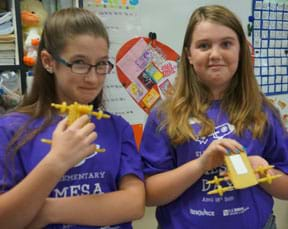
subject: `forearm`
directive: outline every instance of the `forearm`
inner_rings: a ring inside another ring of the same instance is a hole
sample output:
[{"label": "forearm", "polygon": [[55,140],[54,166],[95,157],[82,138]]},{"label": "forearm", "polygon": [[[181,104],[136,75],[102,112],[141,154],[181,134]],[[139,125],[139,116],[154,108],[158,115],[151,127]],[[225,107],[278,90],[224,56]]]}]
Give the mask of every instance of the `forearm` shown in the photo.
[{"label": "forearm", "polygon": [[146,178],[146,205],[151,206],[158,206],[166,204],[176,199],[177,198],[192,185],[203,175],[204,171],[199,158],[189,162],[175,169],[162,173],[150,176]]},{"label": "forearm", "polygon": [[16,229],[23,228],[30,223],[37,213],[42,206],[45,200],[57,182],[62,176],[61,169],[57,168],[53,160],[46,158],[36,166],[31,173],[26,176],[22,181],[9,191],[0,195],[0,222],[1,228],[7,228],[11,229],[16,228]]},{"label": "forearm", "polygon": [[282,171],[275,169],[273,169],[273,174],[281,174],[282,176],[274,180],[273,180],[271,184],[266,183],[262,183],[261,186],[264,190],[274,197],[281,199],[287,200],[288,198],[288,175],[284,174]]},{"label": "forearm", "polygon": [[123,190],[97,195],[91,195],[72,197],[48,199],[43,213],[48,223],[71,224],[97,226],[101,226],[117,224],[127,222],[141,218],[144,215],[145,199],[144,183],[138,179],[135,183],[134,187],[128,190]]}]

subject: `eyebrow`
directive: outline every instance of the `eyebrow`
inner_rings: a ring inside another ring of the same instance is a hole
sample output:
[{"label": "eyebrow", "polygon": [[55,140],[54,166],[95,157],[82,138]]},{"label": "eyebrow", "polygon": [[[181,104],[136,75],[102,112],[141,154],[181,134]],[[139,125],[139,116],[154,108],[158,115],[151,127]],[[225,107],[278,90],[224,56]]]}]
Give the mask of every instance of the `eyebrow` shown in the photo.
[{"label": "eyebrow", "polygon": [[221,40],[237,40],[239,38],[235,37],[237,38],[233,37],[225,37]]},{"label": "eyebrow", "polygon": [[[225,37],[218,39],[221,41],[226,40],[237,41],[237,38],[233,37],[228,36],[230,37]],[[198,43],[205,42],[209,42],[212,40],[208,38],[204,38],[202,39],[196,40],[193,42]]]},{"label": "eyebrow", "polygon": [[[77,58],[80,58],[84,59],[84,63],[89,64],[89,62],[92,60],[88,59],[90,58],[86,56],[81,54],[77,54],[75,56],[71,56],[69,59],[69,62],[72,62],[77,61]],[[97,58],[95,62],[96,64],[102,61],[108,61],[110,59],[109,56],[102,56],[104,57]]]},{"label": "eyebrow", "polygon": [[[81,54],[76,54],[75,56],[71,56],[70,59],[78,58],[82,58],[89,59],[88,56]],[[105,56],[97,58],[97,62],[98,61],[109,59],[109,56]]]}]

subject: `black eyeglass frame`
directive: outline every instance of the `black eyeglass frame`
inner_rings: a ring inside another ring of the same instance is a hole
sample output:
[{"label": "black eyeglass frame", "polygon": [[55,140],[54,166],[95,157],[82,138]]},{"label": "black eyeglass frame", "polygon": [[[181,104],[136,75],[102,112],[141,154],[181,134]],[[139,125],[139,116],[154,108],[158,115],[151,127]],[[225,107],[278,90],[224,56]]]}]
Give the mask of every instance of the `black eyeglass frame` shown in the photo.
[{"label": "black eyeglass frame", "polygon": [[[86,72],[78,72],[73,71],[73,65],[77,64],[79,63],[70,63],[65,60],[59,56],[57,55],[52,55],[55,60],[60,63],[71,69],[71,73],[72,72],[76,74],[84,75],[89,73],[94,66],[97,74],[101,75],[105,75],[111,73],[111,72],[114,67],[114,65],[108,60],[99,61],[99,62],[94,65],[93,65],[86,63],[82,63],[82,65],[84,65],[89,66]],[[108,64],[107,68],[108,70],[107,72],[103,73],[104,72],[99,72],[99,66],[103,65],[103,62],[107,62]],[[108,67],[109,65],[109,69]]]}]

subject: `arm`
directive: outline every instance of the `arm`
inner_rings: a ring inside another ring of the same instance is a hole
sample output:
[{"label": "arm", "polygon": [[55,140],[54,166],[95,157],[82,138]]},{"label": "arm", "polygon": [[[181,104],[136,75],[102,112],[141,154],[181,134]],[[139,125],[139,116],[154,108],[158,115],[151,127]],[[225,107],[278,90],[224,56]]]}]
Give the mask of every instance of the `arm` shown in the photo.
[{"label": "arm", "polygon": [[262,183],[261,186],[263,189],[271,195],[279,199],[288,200],[288,175],[287,175],[281,171],[276,169],[272,169],[273,176],[274,175],[279,174],[283,175],[282,176],[274,180],[273,180],[271,184],[266,183]]},{"label": "arm", "polygon": [[150,176],[146,178],[146,204],[150,206],[156,205],[157,206],[167,204],[177,198],[192,185],[206,172],[223,164],[224,160],[224,155],[227,151],[227,149],[234,151],[241,150],[242,146],[237,142],[231,139],[220,139],[212,142],[203,153],[200,157],[194,160],[188,162],[179,167],[176,168],[169,171]]},{"label": "arm", "polygon": [[46,203],[32,224],[28,228],[30,229],[43,227],[45,225],[55,223],[65,224],[92,225],[100,226],[118,224],[128,222],[142,217],[144,213],[145,201],[145,194],[143,182],[133,175],[127,175],[121,178],[119,191],[116,191],[99,195],[89,195],[60,198],[50,198],[46,200]]},{"label": "arm", "polygon": [[[263,189],[271,195],[277,198],[287,200],[288,198],[288,193],[287,189],[288,185],[288,175],[277,169],[273,168],[268,171],[269,174],[274,175],[281,174],[282,176],[276,179],[272,180],[271,184],[265,182],[260,184]],[[267,166],[269,165],[267,161],[263,158],[259,156],[250,156],[249,159],[253,168],[256,169],[260,166]]]},{"label": "arm", "polygon": [[53,158],[50,155],[43,159],[43,160],[26,178],[9,191],[4,193],[0,195],[0,223],[1,227],[14,229],[22,228],[30,222],[37,213],[43,204],[43,202],[50,192],[56,183],[61,177],[63,174],[63,168],[55,163]]},{"label": "arm", "polygon": [[268,172],[273,175],[279,174],[283,175],[281,177],[276,179],[272,181],[272,184],[264,183],[260,184],[263,189],[271,195],[277,198],[287,200],[288,198],[288,153],[288,133],[283,124],[281,120],[280,114],[271,113],[271,115],[267,117],[270,123],[267,129],[267,134],[264,140],[265,144],[265,147],[263,151],[263,158],[260,157],[260,159],[256,157],[256,162],[251,163],[256,164],[268,165],[268,163],[276,166]]},{"label": "arm", "polygon": [[[44,159],[19,183],[10,190],[0,195],[0,223],[1,227],[10,229],[17,228],[23,228],[30,223],[42,206],[45,200],[55,185],[66,171],[82,159],[95,151],[95,145],[91,144],[96,139],[96,133],[93,132],[94,126],[93,124],[88,124],[83,126],[88,120],[88,116],[83,116],[71,126],[67,128],[66,125],[66,120],[61,121],[58,125],[53,134],[52,146],[50,151]],[[77,155],[72,157],[71,155]]]},{"label": "arm", "polygon": [[157,206],[166,204],[176,199],[177,198],[200,178],[204,173],[204,169],[201,164],[200,159],[196,159],[189,162],[179,167],[169,171],[149,176],[145,179],[146,191],[146,206]]}]

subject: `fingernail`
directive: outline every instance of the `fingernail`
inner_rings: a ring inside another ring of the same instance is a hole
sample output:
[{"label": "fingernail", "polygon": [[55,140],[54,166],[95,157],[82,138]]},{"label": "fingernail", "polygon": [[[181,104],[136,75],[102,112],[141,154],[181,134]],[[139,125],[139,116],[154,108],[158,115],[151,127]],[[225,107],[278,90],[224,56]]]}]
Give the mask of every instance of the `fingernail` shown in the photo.
[{"label": "fingernail", "polygon": [[234,150],[236,154],[239,154],[240,152],[240,150],[238,149],[236,149]]}]

